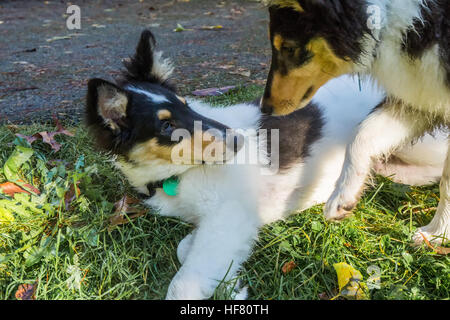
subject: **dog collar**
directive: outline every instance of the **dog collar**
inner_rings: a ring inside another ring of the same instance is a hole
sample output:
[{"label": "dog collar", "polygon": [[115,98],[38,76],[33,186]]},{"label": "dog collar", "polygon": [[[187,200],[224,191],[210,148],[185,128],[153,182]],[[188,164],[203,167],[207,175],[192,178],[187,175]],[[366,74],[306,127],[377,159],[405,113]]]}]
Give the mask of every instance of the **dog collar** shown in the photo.
[{"label": "dog collar", "polygon": [[150,195],[145,197],[152,197],[155,193],[157,188],[162,188],[165,193],[170,196],[176,196],[178,193],[179,178],[176,176],[172,176],[172,177],[162,180],[155,182],[148,183],[146,186],[148,190],[149,194]]},{"label": "dog collar", "polygon": [[178,194],[178,190],[179,178],[175,176],[169,178],[164,180],[162,186],[163,190],[167,195],[171,196],[175,196]]}]

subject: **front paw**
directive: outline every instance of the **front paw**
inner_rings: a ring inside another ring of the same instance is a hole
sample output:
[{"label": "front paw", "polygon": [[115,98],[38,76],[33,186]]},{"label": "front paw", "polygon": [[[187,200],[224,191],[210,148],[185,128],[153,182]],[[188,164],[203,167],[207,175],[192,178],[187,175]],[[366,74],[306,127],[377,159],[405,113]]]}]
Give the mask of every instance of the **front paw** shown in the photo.
[{"label": "front paw", "polygon": [[166,296],[166,300],[201,300],[210,298],[213,295],[218,283],[217,281],[207,279],[198,274],[192,273],[187,273],[180,270],[172,280],[169,286],[168,291]]},{"label": "front paw", "polygon": [[[412,238],[413,245],[418,246],[425,242],[425,239],[430,243],[434,245],[442,245],[450,242],[450,233],[449,235],[450,230],[434,230],[429,226],[425,226],[417,229]],[[450,229],[448,227],[445,229]]]},{"label": "front paw", "polygon": [[352,211],[355,207],[357,202],[356,200],[350,200],[345,201],[339,196],[331,196],[327,202],[324,209],[324,215],[326,220],[331,221],[340,221],[350,216]]}]

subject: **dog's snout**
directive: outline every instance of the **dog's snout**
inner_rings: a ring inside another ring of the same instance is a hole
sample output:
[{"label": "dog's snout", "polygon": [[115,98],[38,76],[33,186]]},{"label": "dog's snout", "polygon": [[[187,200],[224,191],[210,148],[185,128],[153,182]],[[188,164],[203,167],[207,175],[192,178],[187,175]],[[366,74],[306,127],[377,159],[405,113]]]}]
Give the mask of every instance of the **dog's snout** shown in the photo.
[{"label": "dog's snout", "polygon": [[268,115],[272,115],[273,113],[273,106],[271,104],[267,103],[264,103],[263,101],[261,108],[262,113]]}]

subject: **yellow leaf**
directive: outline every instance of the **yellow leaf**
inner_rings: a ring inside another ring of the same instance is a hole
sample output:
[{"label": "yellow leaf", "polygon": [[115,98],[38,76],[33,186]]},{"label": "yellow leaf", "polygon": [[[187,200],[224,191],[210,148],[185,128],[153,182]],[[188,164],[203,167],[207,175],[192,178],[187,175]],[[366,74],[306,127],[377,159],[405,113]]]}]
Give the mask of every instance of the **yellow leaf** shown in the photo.
[{"label": "yellow leaf", "polygon": [[14,221],[14,217],[10,211],[4,208],[0,207],[0,223],[9,223]]},{"label": "yellow leaf", "polygon": [[363,282],[363,278],[361,273],[357,270],[351,266],[346,263],[338,263],[333,265],[333,266],[337,273],[340,296],[350,299],[363,300],[368,299],[367,290],[368,290],[367,285]]}]

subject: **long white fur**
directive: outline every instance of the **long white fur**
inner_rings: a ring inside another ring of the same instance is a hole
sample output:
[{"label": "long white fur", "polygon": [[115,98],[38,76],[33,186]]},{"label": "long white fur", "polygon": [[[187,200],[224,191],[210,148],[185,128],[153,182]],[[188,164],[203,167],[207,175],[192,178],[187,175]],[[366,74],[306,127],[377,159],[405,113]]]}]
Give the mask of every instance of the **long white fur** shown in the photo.
[{"label": "long white fur", "polygon": [[[380,91],[369,82],[364,82],[360,92],[358,80],[345,76],[331,81],[321,89],[314,98],[314,102],[319,105],[324,118],[323,136],[310,146],[310,155],[294,164],[289,170],[273,175],[263,175],[259,164],[199,166],[195,167],[180,166],[176,169],[173,165],[157,162],[150,162],[130,175],[127,167],[118,164],[128,177],[137,177],[142,181],[152,181],[166,178],[176,171],[180,179],[178,196],[173,197],[166,195],[161,189],[157,189],[156,194],[145,202],[163,216],[175,216],[194,224],[197,228],[179,244],[177,254],[182,265],[169,287],[166,299],[203,299],[211,296],[221,280],[230,280],[235,278],[243,262],[248,258],[260,227],[317,204],[325,202],[331,194],[344,162],[346,146],[351,140],[359,123],[366,118],[370,111],[384,99],[384,93]],[[213,107],[198,101],[190,100],[189,104],[192,109],[205,116],[221,122],[235,129],[258,129],[261,117],[260,109],[256,105],[244,104],[221,108]],[[418,156],[413,145],[401,155],[406,161],[410,158],[414,164]],[[436,166],[442,168],[442,162],[436,163],[433,158],[429,163],[421,163],[417,166]],[[437,145],[446,144],[445,139],[428,137]],[[426,152],[426,145],[421,144],[417,151]],[[236,298],[244,298],[245,290],[237,294]],[[246,139],[255,139],[252,135]]]},{"label": "long white fur", "polygon": [[[369,36],[364,38],[364,52],[361,56],[361,64],[353,71],[372,75],[386,91],[389,98],[384,108],[379,109],[362,122],[347,152],[346,160],[334,192],[327,203],[324,212],[327,219],[341,219],[349,212],[344,208],[350,208],[358,199],[370,169],[373,159],[386,155],[399,148],[407,148],[408,143],[422,134],[426,130],[440,124],[448,126],[450,119],[450,90],[446,81],[446,74],[442,63],[439,58],[439,46],[435,45],[426,51],[421,58],[413,60],[402,50],[403,38],[407,30],[413,27],[414,21],[421,20],[421,9],[425,2],[421,0],[368,0],[366,4],[379,6],[382,14],[382,23],[378,43]],[[441,201],[433,220],[428,226],[418,229],[412,239],[418,244],[423,241],[422,234],[435,243],[448,242],[450,237],[450,220],[448,203],[450,182],[444,171],[440,187]],[[430,156],[425,152],[417,152],[420,167],[419,176],[413,177],[412,181],[418,181],[425,176],[436,176],[436,167],[421,166],[420,161],[431,161]],[[448,146],[440,144],[438,150],[434,149],[434,154],[439,163],[449,152]],[[375,167],[382,173],[389,174],[396,166],[384,167],[378,163]],[[441,140],[448,136],[448,129],[441,131]],[[407,177],[407,173],[403,173],[403,177],[400,181],[410,181],[411,177]],[[448,156],[444,168],[450,167]],[[408,157],[408,150],[403,153]],[[412,165],[407,172],[412,172]]]}]

